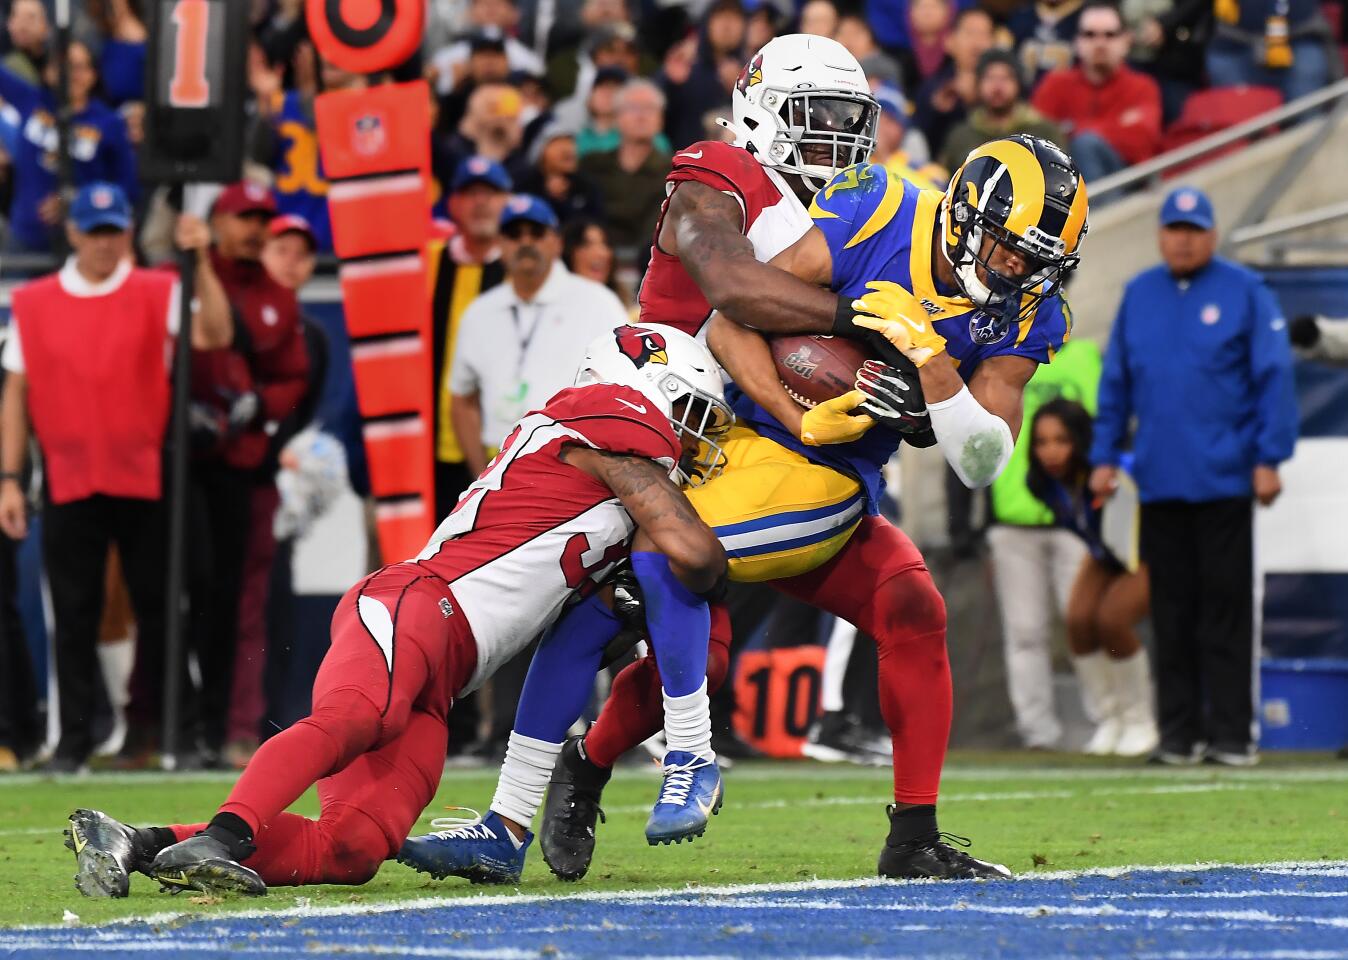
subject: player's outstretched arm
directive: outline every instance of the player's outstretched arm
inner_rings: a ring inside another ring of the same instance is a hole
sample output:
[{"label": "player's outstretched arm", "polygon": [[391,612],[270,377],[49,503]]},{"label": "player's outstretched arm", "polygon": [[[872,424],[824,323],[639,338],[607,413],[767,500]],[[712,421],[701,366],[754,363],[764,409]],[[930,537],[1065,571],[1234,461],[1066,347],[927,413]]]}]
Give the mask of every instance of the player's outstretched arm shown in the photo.
[{"label": "player's outstretched arm", "polygon": [[679,183],[670,199],[658,239],[660,248],[677,256],[714,308],[742,325],[773,333],[831,333],[838,307],[838,296],[810,282],[784,275],[782,270],[756,260],[752,243],[741,232],[742,212],[736,199],[705,184],[696,182]]},{"label": "player's outstretched arm", "polygon": [[639,528],[635,550],[656,550],[668,557],[670,570],[690,592],[701,595],[713,591],[725,576],[727,567],[725,553],[715,535],[697,514],[687,499],[671,481],[666,470],[650,459],[571,446],[563,454],[563,460],[599,479],[616,495]]}]

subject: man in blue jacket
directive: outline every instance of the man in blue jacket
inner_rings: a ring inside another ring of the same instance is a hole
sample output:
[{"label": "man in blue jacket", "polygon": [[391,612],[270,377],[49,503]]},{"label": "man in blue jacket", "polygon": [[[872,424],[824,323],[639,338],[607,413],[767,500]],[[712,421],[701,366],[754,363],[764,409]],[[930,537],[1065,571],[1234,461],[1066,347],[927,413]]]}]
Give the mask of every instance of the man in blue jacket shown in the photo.
[{"label": "man in blue jacket", "polygon": [[1161,739],[1156,761],[1172,763],[1197,763],[1204,744],[1208,761],[1241,766],[1254,763],[1252,498],[1269,506],[1282,491],[1277,466],[1292,455],[1298,424],[1286,323],[1279,305],[1255,272],[1214,255],[1217,240],[1211,203],[1202,192],[1184,186],[1168,195],[1161,212],[1160,247],[1164,264],[1140,273],[1126,287],[1114,326],[1102,376],[1092,458],[1091,490],[1101,499],[1112,495],[1131,417],[1135,419],[1135,477],[1141,500],[1141,550],[1150,572]]}]

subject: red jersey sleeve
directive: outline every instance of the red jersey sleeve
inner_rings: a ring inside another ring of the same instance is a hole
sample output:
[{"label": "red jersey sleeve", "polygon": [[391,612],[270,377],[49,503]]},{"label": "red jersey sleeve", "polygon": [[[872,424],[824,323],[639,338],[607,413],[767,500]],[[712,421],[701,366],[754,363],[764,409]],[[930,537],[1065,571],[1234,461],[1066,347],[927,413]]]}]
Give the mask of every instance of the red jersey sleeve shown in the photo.
[{"label": "red jersey sleeve", "polygon": [[667,417],[645,396],[632,388],[610,384],[593,384],[565,389],[554,397],[542,411],[557,422],[583,436],[594,448],[611,452],[648,458],[670,468],[676,464],[681,454],[681,445]]},{"label": "red jersey sleeve", "polygon": [[717,141],[701,141],[673,155],[671,172],[666,178],[667,192],[672,192],[677,185],[684,182],[698,182],[735,197],[740,204],[743,218],[741,229],[746,231],[748,225],[753,223],[762,208],[776,202],[779,196],[758,160],[745,149]]}]

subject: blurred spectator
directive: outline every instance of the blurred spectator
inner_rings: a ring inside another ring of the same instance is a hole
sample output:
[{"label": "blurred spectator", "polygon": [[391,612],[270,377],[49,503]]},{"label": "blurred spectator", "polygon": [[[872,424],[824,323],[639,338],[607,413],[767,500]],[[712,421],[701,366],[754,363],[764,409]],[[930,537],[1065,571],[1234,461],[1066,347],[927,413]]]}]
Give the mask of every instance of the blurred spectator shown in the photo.
[{"label": "blurred spectator", "polygon": [[194,555],[190,578],[192,622],[191,635],[201,675],[202,758],[209,766],[219,763],[225,743],[238,634],[239,604],[250,529],[255,525],[254,500],[274,483],[274,469],[267,470],[273,435],[309,391],[309,364],[295,294],[270,277],[261,262],[270,223],[277,213],[276,200],[271,191],[254,183],[236,183],[226,188],[212,207],[211,224],[216,241],[211,258],[237,318],[238,334],[228,348],[194,352],[192,382],[195,454],[190,477],[189,531]]},{"label": "blurred spectator", "polygon": [[50,34],[50,26],[45,5],[41,0],[11,0],[7,25],[11,48],[0,62],[1,66],[32,86],[42,85],[49,59],[48,45]]},{"label": "blurred spectator", "polygon": [[456,231],[448,241],[432,243],[429,253],[433,289],[432,310],[433,379],[436,385],[435,430],[435,480],[437,516],[446,516],[464,490],[478,474],[469,471],[453,423],[450,378],[461,320],[468,305],[504,279],[505,270],[500,258],[500,219],[513,186],[510,177],[501,165],[484,157],[470,157],[461,163],[451,182],[448,210]]},{"label": "blurred spectator", "polygon": [[1299,356],[1310,360],[1341,365],[1348,364],[1348,318],[1335,319],[1316,315],[1304,315],[1296,318],[1289,325],[1289,337]]},{"label": "blurred spectator", "polygon": [[908,7],[908,35],[907,48],[910,53],[906,63],[902,64],[906,74],[903,79],[906,91],[911,95],[941,68],[946,56],[946,39],[951,28],[954,11],[950,0],[910,0]]},{"label": "blurred spectator", "polygon": [[867,78],[873,86],[882,83],[909,89],[912,79],[904,75],[897,61],[880,48],[870,25],[865,18],[858,14],[845,14],[839,20],[835,37],[859,62]]},{"label": "blurred spectator", "polygon": [[1079,34],[1079,21],[1084,8],[1081,0],[1043,0],[1035,3],[1021,5],[1008,17],[1007,24],[1031,88],[1036,87],[1042,78],[1051,71],[1072,67],[1075,50],[1074,44]]},{"label": "blurred spectator", "polygon": [[1199,191],[1182,186],[1168,196],[1161,210],[1160,249],[1165,264],[1142,272],[1126,286],[1111,336],[1100,391],[1092,459],[1091,491],[1100,499],[1112,495],[1130,420],[1135,420],[1134,473],[1141,503],[1141,555],[1148,567],[1155,635],[1161,740],[1159,761],[1195,763],[1199,744],[1207,744],[1208,760],[1244,766],[1254,762],[1252,685],[1253,649],[1252,499],[1270,505],[1281,492],[1278,465],[1291,456],[1299,429],[1286,324],[1277,302],[1257,274],[1214,254],[1217,238],[1211,201]]},{"label": "blurred spectator", "polygon": [[977,7],[960,11],[956,16],[946,41],[947,60],[922,86],[916,99],[915,123],[925,134],[929,147],[935,155],[941,155],[948,132],[967,117],[967,112],[976,102],[976,69],[980,56],[994,45],[994,23],[990,15]]},{"label": "blurred spectator", "polygon": [[1279,89],[1285,101],[1291,101],[1321,88],[1341,72],[1330,58],[1336,58],[1335,39],[1318,3],[1313,0],[1218,0],[1214,5],[1216,17],[1215,33],[1208,45],[1206,65],[1212,86],[1261,85]]},{"label": "blurred spectator", "polygon": [[[508,280],[474,300],[464,314],[450,379],[453,396],[452,418],[472,477],[480,474],[515,422],[530,410],[539,408],[558,391],[570,385],[587,345],[593,338],[626,322],[628,314],[616,296],[598,283],[571,274],[559,260],[561,243],[553,210],[539,198],[521,194],[510,199],[501,218],[502,248]],[[491,758],[503,756],[530,657],[527,653],[517,657],[492,679],[490,730],[482,749]]]},{"label": "blurred spectator", "polygon": [[552,207],[561,222],[565,223],[576,217],[598,218],[602,215],[603,205],[598,189],[588,178],[578,173],[580,162],[575,136],[571,131],[554,125],[538,135],[530,151],[529,172],[519,185],[521,191],[543,197]]},{"label": "blurred spectator", "polygon": [[801,6],[797,32],[833,38],[837,30],[838,22],[838,10],[833,0],[809,0]]},{"label": "blurred spectator", "polygon": [[631,307],[632,299],[616,280],[616,257],[606,229],[600,221],[590,219],[576,218],[564,224],[561,231],[563,264],[575,275],[601,284],[617,295],[627,307]]},{"label": "blurred spectator", "polygon": [[[504,48],[509,70],[522,70],[538,76],[544,74],[544,65],[536,53],[512,35],[519,22],[518,5],[512,0],[470,0],[469,9],[470,28],[479,38],[493,37],[499,38]],[[451,93],[467,74],[472,47],[472,40],[461,39],[438,51],[431,58],[430,65],[433,81],[439,94],[443,96]]]},{"label": "blurred spectator", "polygon": [[[634,28],[625,0],[583,0],[574,20],[559,16],[550,33],[548,44],[547,78],[551,87],[560,94],[574,95],[578,104],[583,105],[597,71],[615,63],[625,69],[632,69],[621,44],[613,44],[613,38],[623,35],[623,28]],[[568,117],[568,122],[575,122],[575,117]]]},{"label": "blurred spectator", "polygon": [[[8,252],[46,252],[52,249],[53,235],[64,219],[58,190],[58,159],[57,102],[53,91],[32,85],[0,66],[0,97],[15,114],[18,133],[13,149],[15,193],[11,209]],[[93,96],[99,80],[90,51],[82,42],[72,42],[67,50],[70,122],[68,149],[75,186],[97,181],[116,183],[134,203],[139,185],[134,156],[121,115]]]},{"label": "blurred spectator", "polygon": [[88,0],[88,13],[98,27],[102,39],[99,51],[99,69],[102,79],[102,95],[112,107],[120,108],[126,102],[143,100],[147,31],[135,0]]},{"label": "blurred spectator", "polygon": [[300,216],[310,224],[321,252],[332,252],[332,239],[327,197],[329,184],[322,170],[314,110],[314,97],[320,89],[327,92],[362,89],[368,84],[364,76],[344,70],[318,56],[312,45],[306,41],[295,47],[294,62],[303,87],[290,90],[283,89],[284,65],[269,65],[258,45],[250,47],[250,83],[255,97],[259,124],[255,129],[250,150],[253,158],[273,171],[278,212]]},{"label": "blurred spectator", "polygon": [[1088,186],[1095,180],[1151,158],[1160,150],[1162,112],[1159,88],[1154,80],[1124,64],[1131,43],[1121,15],[1114,5],[1094,0],[1081,9],[1076,45],[1079,66],[1056,70],[1044,78],[1033,98],[1033,105],[1045,116],[1061,123],[1070,141],[1068,149]]},{"label": "blurred spectator", "polygon": [[952,171],[958,168],[970,152],[989,141],[1014,134],[1023,133],[1041,137],[1064,147],[1067,140],[1058,126],[1045,118],[1025,101],[1023,83],[1017,58],[1009,51],[991,49],[980,58],[977,70],[977,103],[966,120],[951,131],[940,159],[942,165]]},{"label": "blurred spectator", "polygon": [[476,32],[467,39],[469,54],[462,75],[455,84],[452,92],[442,95],[440,103],[442,122],[446,128],[454,128],[463,117],[468,99],[477,88],[485,84],[508,82],[512,74],[503,36],[496,32]]},{"label": "blurred spectator", "polygon": [[[161,455],[170,406],[169,364],[180,311],[177,285],[171,273],[134,268],[131,258],[131,203],[117,184],[93,183],[82,189],[72,204],[66,233],[74,254],[61,270],[15,290],[11,331],[2,361],[7,374],[0,424],[0,529],[13,540],[27,535],[26,500],[19,482],[31,429],[44,455],[43,555],[55,618],[55,670],[60,703],[61,739],[48,769],[68,773],[82,768],[93,747],[92,712],[100,667],[96,653],[109,544],[117,543],[139,626],[138,661],[158,679],[162,677],[166,535]],[[197,310],[190,335],[194,349],[213,349],[234,336],[228,305],[208,255],[209,232],[199,219],[183,217],[176,232],[179,246],[196,251]],[[142,701],[135,716],[156,725],[159,713]],[[90,416],[90,402],[97,403],[98,416]]]},{"label": "blurred spectator", "polygon": [[1207,0],[1140,0],[1130,3],[1125,1],[1121,8],[1134,40],[1130,56],[1133,64],[1156,79],[1161,89],[1165,124],[1180,116],[1186,97],[1205,85],[1205,56],[1213,25],[1213,5]]},{"label": "blurred spectator", "polygon": [[523,135],[521,120],[523,102],[518,91],[510,85],[493,83],[477,87],[468,98],[467,107],[456,131],[443,143],[442,156],[452,170],[463,160],[476,154],[502,164],[515,175],[522,159],[519,154]]},{"label": "blurred spectator", "polygon": [[[242,769],[259,745],[260,727],[265,710],[263,678],[270,647],[267,631],[269,588],[278,548],[273,526],[281,499],[276,483],[258,483],[253,488],[239,599],[238,632],[223,760],[226,766]],[[283,287],[298,294],[312,276],[316,263],[317,241],[310,224],[298,215],[281,215],[269,222],[269,236],[260,258],[269,276]],[[309,359],[308,390],[294,411],[283,420],[271,438],[269,454],[259,473],[277,474],[281,449],[312,419],[326,369],[326,337],[317,322],[301,316],[306,355]]]},{"label": "blurred spectator", "polygon": [[597,72],[585,100],[585,115],[577,136],[577,148],[580,155],[614,148],[619,138],[616,129],[616,113],[615,100],[618,93],[630,77],[628,73],[620,68],[609,67]]},{"label": "blurred spectator", "polygon": [[877,123],[876,144],[873,159],[901,177],[925,189],[944,189],[950,173],[931,162],[925,136],[911,123],[910,106],[901,93],[893,87],[883,86],[874,89],[874,95],[881,108]]},{"label": "blurred spectator", "polygon": [[625,258],[640,257],[650,243],[665,194],[664,180],[671,167],[671,157],[659,149],[655,142],[664,120],[665,96],[653,82],[639,78],[628,81],[616,99],[617,125],[620,141],[615,150],[587,155],[581,160],[581,169],[598,187],[604,199],[607,221],[613,241]]},{"label": "blurred spectator", "polygon": [[734,83],[744,65],[743,45],[746,31],[745,15],[738,0],[715,0],[707,10],[695,40],[690,38],[670,48],[657,81],[666,93],[668,108],[665,119],[665,131],[674,149],[680,149],[704,137],[703,117],[708,111],[728,108]]},{"label": "blurred spectator", "polygon": [[1072,585],[1066,617],[1069,646],[1087,710],[1098,725],[1082,751],[1091,755],[1145,756],[1156,749],[1159,739],[1155,720],[1149,658],[1134,629],[1149,613],[1148,585],[1145,569],[1130,571],[1102,539],[1102,511],[1088,488],[1092,421],[1084,406],[1060,397],[1039,407],[1030,424],[1030,456],[1026,483],[1031,493],[1052,511],[1055,524],[1080,538],[1088,551]]},{"label": "blurred spectator", "polygon": [[790,32],[783,29],[787,21],[781,9],[770,0],[751,0],[745,4],[747,15],[745,40],[743,46],[743,50],[757,50],[781,33]]},{"label": "blurred spectator", "polygon": [[559,261],[562,246],[555,215],[542,199],[520,194],[510,199],[501,218],[502,247],[507,281],[479,297],[464,311],[450,379],[453,393],[452,418],[472,476],[480,474],[512,425],[529,410],[540,406],[569,383],[586,345],[595,337],[626,322],[627,314],[617,296],[597,283],[574,275]]}]

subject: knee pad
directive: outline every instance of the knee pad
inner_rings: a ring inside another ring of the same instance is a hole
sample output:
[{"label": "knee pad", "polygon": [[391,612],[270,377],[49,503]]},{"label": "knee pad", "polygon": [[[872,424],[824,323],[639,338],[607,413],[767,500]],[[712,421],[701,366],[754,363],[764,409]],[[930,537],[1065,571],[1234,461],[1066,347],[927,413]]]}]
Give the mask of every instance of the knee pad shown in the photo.
[{"label": "knee pad", "polygon": [[383,723],[380,709],[361,691],[354,689],[340,689],[323,694],[323,698],[315,705],[310,716],[300,721],[323,732],[332,741],[335,758],[331,769],[335,771],[343,768],[356,758],[373,747],[380,739]]},{"label": "knee pad", "polygon": [[871,604],[874,613],[875,628],[871,630],[882,647],[918,638],[939,634],[943,640],[947,622],[946,605],[928,570],[920,567],[907,570],[883,582]]}]

